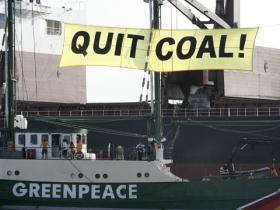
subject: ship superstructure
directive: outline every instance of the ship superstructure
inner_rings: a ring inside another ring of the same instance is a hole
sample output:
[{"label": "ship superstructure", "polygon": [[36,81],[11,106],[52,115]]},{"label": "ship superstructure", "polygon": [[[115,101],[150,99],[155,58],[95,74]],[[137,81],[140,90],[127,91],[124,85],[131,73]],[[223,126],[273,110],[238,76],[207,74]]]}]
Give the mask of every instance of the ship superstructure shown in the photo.
[{"label": "ship superstructure", "polygon": [[[44,5],[41,1],[35,1],[24,0],[20,1],[15,1],[15,26],[16,30],[15,39],[16,61],[16,77],[17,101],[42,102],[77,103],[86,103],[86,71],[84,67],[69,68],[66,70],[58,68],[59,61],[62,50],[62,46],[64,35],[64,22],[69,22],[74,23],[85,24],[86,20],[86,16],[85,7],[68,4],[59,8]],[[5,1],[0,1],[1,15],[1,37],[3,37],[5,26]],[[1,82],[4,78],[3,71],[1,71]],[[4,63],[2,58],[2,70],[4,69]],[[0,87],[5,88],[5,86],[2,82]],[[3,51],[5,46],[2,46]],[[2,56],[4,57],[4,50]]]}]

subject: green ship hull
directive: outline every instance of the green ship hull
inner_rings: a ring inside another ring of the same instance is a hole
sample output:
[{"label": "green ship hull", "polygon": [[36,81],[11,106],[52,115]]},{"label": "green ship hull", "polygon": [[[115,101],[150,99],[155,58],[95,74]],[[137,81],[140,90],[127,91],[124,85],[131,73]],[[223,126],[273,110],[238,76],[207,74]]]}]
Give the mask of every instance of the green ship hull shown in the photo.
[{"label": "green ship hull", "polygon": [[12,181],[8,180],[0,180],[0,201],[2,206],[11,205],[41,206],[74,207],[108,208],[159,209],[235,209],[275,192],[280,188],[280,178],[263,178],[265,179],[241,180],[216,180],[200,182],[179,182],[157,183],[81,183],[31,182],[16,180]]}]

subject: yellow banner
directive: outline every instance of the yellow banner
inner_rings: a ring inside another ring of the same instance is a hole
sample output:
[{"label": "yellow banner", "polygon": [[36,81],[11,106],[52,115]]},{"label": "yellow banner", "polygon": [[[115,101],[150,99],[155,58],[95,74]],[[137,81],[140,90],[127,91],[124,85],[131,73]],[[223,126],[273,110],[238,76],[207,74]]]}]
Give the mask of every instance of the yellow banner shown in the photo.
[{"label": "yellow banner", "polygon": [[253,50],[258,28],[235,29],[187,30],[161,30],[139,29],[117,28],[65,24],[65,33],[63,53],[61,58],[60,67],[75,66],[110,66],[139,69],[147,69],[152,71],[163,72],[198,70],[217,70],[221,69],[232,70],[240,70],[251,71],[253,67]]}]

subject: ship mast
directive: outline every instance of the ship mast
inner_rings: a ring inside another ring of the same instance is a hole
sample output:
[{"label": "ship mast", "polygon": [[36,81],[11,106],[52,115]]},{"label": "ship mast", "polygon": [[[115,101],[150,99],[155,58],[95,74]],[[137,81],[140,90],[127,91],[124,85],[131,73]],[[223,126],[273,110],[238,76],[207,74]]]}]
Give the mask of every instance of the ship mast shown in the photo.
[{"label": "ship mast", "polygon": [[[154,75],[154,91],[155,95],[154,102],[154,111],[153,115],[154,127],[154,139],[160,143],[161,142],[162,134],[162,126],[161,107],[161,73],[159,72],[155,72]],[[161,0],[153,0],[153,23],[152,25],[153,29],[159,29],[160,27],[160,5],[159,1]]]},{"label": "ship mast", "polygon": [[[184,0],[199,11],[206,16],[210,20],[207,22],[203,22],[198,19],[190,10],[185,8],[184,4],[182,4],[177,0],[167,0],[174,6],[195,24],[200,28],[208,28],[204,25],[207,23],[214,23],[219,26],[223,28],[230,28],[231,26],[219,16],[209,11],[206,7],[201,4],[196,0]],[[162,99],[161,82],[161,72],[154,72],[154,103],[153,116],[152,121],[153,119],[153,137],[157,142],[161,143],[163,139],[162,123],[161,104]],[[143,0],[146,2],[150,2],[152,1],[153,5],[152,19],[152,29],[160,29],[160,21],[161,17],[160,13],[160,9],[162,2],[162,0]],[[227,8],[233,8],[233,4],[237,9],[239,5],[239,0],[216,0],[216,4],[220,4],[224,7],[226,1]],[[233,14],[234,9],[233,11],[227,11],[227,13],[230,13],[228,18],[235,18],[239,15]],[[235,23],[236,19],[234,22]]]},{"label": "ship mast", "polygon": [[7,41],[8,39],[7,48],[8,48],[7,53],[7,63],[8,61],[6,72],[6,90],[5,117],[6,123],[5,121],[6,131],[6,141],[14,141],[14,128],[15,106],[16,101],[15,90],[15,81],[16,83],[15,76],[15,50],[14,41],[15,37],[14,30],[15,32],[14,25],[15,18],[14,11],[14,0],[7,0],[7,5],[6,3],[8,10],[7,18],[8,24],[7,23],[8,31],[8,36]]}]

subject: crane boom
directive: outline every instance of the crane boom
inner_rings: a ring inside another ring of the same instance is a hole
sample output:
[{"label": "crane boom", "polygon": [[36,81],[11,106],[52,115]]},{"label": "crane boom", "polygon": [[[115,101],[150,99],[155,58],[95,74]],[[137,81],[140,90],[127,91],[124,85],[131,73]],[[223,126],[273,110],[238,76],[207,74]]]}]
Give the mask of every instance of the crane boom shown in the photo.
[{"label": "crane boom", "polygon": [[[223,28],[231,28],[231,26],[221,18],[219,16],[212,12],[206,7],[200,3],[196,0],[183,0],[186,2],[190,5],[196,9],[208,18],[210,19],[210,22],[220,25]],[[181,0],[167,0],[174,6],[183,14],[189,19],[193,22],[192,23],[196,25],[200,28],[206,28],[208,27],[204,24],[206,23],[202,21],[198,18],[187,8],[179,1]]]}]

